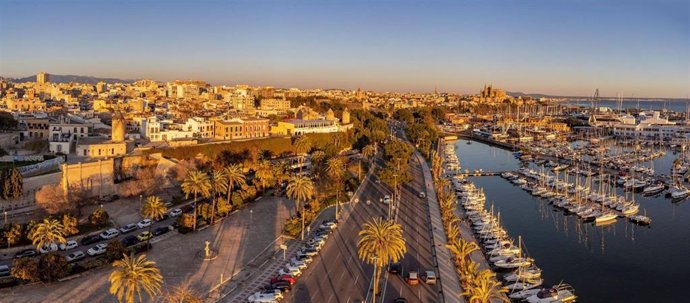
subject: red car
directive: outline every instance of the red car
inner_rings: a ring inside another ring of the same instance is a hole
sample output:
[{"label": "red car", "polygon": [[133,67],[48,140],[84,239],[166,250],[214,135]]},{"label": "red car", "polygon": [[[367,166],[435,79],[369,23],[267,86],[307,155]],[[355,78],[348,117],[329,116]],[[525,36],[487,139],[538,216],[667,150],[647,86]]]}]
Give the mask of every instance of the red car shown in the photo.
[{"label": "red car", "polygon": [[282,281],[288,282],[291,285],[296,283],[296,280],[293,276],[289,275],[282,275],[278,276],[271,278],[271,284],[276,283]]}]

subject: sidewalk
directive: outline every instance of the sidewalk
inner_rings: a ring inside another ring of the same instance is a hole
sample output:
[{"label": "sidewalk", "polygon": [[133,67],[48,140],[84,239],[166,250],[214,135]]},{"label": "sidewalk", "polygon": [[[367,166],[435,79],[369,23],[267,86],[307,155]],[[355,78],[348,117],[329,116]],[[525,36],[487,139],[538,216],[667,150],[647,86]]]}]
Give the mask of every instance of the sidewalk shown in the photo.
[{"label": "sidewalk", "polygon": [[438,271],[442,302],[447,302],[451,303],[460,302],[466,302],[465,298],[461,295],[462,291],[456,269],[452,260],[452,256],[447,246],[447,241],[435,190],[430,170],[427,163],[418,151],[415,151],[415,155],[420,163],[422,167],[428,200],[430,221],[431,223],[430,230],[433,245],[432,250]]}]

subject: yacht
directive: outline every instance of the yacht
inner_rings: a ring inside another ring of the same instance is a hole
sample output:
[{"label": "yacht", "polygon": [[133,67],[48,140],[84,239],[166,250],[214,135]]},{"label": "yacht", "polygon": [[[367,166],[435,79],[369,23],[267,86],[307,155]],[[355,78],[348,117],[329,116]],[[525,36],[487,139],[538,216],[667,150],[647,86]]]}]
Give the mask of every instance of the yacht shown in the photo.
[{"label": "yacht", "polygon": [[564,302],[574,302],[577,298],[574,291],[573,287],[567,284],[561,284],[551,288],[543,289],[533,295],[527,297],[523,300],[529,303],[541,303]]},{"label": "yacht", "polygon": [[690,189],[684,187],[679,185],[677,185],[672,187],[669,191],[672,199],[681,199],[687,197],[690,193]]},{"label": "yacht", "polygon": [[605,213],[600,215],[595,218],[595,224],[602,224],[616,221],[617,217],[617,215],[613,213]]},{"label": "yacht", "polygon": [[655,195],[664,191],[665,189],[665,185],[662,183],[654,183],[656,184],[652,184],[644,188],[643,193],[645,195],[652,196],[650,195]]},{"label": "yacht", "polygon": [[630,221],[636,223],[640,225],[649,225],[651,224],[651,220],[649,217],[642,215],[637,215],[629,218]]}]

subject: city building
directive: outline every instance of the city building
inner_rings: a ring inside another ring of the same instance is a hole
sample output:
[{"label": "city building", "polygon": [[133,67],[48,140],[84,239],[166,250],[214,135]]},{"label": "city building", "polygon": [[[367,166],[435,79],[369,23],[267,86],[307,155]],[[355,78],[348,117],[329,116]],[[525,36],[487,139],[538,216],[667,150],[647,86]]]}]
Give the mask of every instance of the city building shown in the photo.
[{"label": "city building", "polygon": [[215,139],[224,140],[258,138],[266,137],[270,136],[271,132],[269,124],[270,120],[261,118],[231,118],[233,119],[221,120],[215,120]]}]

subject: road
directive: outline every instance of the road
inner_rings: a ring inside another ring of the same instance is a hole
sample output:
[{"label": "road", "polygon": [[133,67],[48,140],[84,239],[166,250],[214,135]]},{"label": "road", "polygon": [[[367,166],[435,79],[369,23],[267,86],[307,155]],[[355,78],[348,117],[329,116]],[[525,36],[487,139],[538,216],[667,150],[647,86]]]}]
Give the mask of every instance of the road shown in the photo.
[{"label": "road", "polygon": [[[315,302],[324,303],[339,302],[346,303],[366,300],[372,281],[373,267],[360,261],[357,255],[357,246],[358,234],[363,224],[372,218],[380,216],[387,217],[388,206],[378,201],[385,195],[393,193],[391,189],[382,183],[376,183],[372,178],[366,178],[358,198],[360,202],[346,206],[337,229],[317,257],[284,300],[286,302]],[[397,221],[402,225],[406,241],[407,253],[401,262],[404,275],[410,270],[420,270],[432,268],[433,263],[429,233],[428,207],[425,200],[418,197],[423,187],[423,179],[420,165],[414,159],[411,166],[414,180],[401,186],[401,204]],[[403,276],[391,275],[384,269],[381,279],[380,289],[383,302],[389,302],[398,297],[408,298],[408,302],[439,302],[436,286],[422,284],[414,286],[407,285],[403,280]],[[371,203],[367,204],[368,199]]]}]

